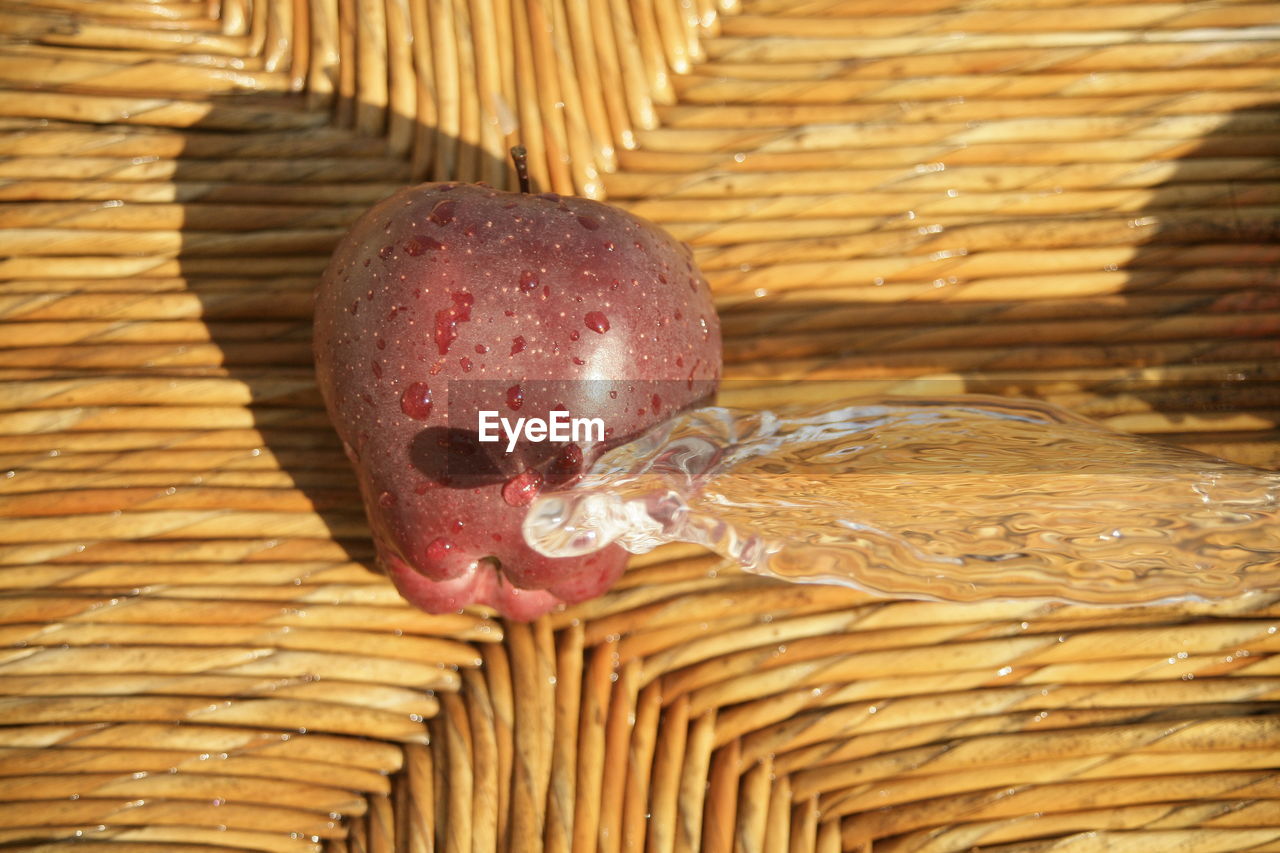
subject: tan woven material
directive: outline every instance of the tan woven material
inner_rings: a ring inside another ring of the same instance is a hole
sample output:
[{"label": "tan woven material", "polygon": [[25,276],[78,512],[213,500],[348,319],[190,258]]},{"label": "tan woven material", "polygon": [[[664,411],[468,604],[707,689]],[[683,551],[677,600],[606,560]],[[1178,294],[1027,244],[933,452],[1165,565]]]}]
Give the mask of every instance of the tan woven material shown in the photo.
[{"label": "tan woven material", "polygon": [[354,481],[320,406],[310,367],[310,292],[338,234],[366,206],[409,181],[440,177],[511,185],[505,149],[522,141],[539,187],[605,198],[658,221],[692,245],[722,308],[732,401],[752,406],[804,400],[821,377],[851,396],[932,376],[932,389],[1038,395],[1111,423],[1258,465],[1280,466],[1280,385],[1216,380],[1280,378],[1280,12],[1274,3],[1010,0],[459,0],[17,0],[0,3],[0,720],[0,845],[25,850],[193,851],[891,851],[1280,850],[1280,592],[1220,604],[1111,608],[878,601],[844,590],[752,579],[694,550],[670,548],[638,560],[612,594],[531,625],[413,612],[375,572]]}]

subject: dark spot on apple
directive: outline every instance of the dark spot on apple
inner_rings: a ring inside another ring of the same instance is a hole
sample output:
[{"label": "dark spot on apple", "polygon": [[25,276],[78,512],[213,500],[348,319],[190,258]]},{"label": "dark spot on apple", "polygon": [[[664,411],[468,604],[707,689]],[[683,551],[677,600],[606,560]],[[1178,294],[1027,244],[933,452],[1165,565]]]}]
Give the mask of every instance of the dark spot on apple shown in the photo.
[{"label": "dark spot on apple", "polygon": [[389,491],[384,491],[379,494],[378,501],[379,505],[385,508],[391,508],[397,505],[398,500],[395,494]]},{"label": "dark spot on apple", "polygon": [[599,221],[585,215],[579,215],[577,218],[578,223],[585,229],[591,231],[599,230],[600,225]]},{"label": "dark spot on apple", "polygon": [[400,402],[401,410],[405,415],[416,420],[425,420],[430,416],[432,409],[432,399],[431,390],[428,383],[419,381],[410,384],[402,393]]},{"label": "dark spot on apple", "polygon": [[473,488],[501,484],[513,474],[501,448],[492,450],[499,445],[479,442],[477,432],[438,426],[423,429],[414,436],[409,447],[410,465],[432,483],[451,488]]},{"label": "dark spot on apple", "polygon": [[430,482],[446,488],[466,490],[503,484],[526,469],[537,470],[547,466],[566,446],[560,443],[519,441],[513,453],[505,453],[505,439],[498,442],[480,442],[477,431],[439,426],[421,429],[410,442],[408,452],[410,466]]},{"label": "dark spot on apple", "polygon": [[662,405],[660,395],[654,394],[651,400],[651,408],[655,415],[659,413]]},{"label": "dark spot on apple", "polygon": [[383,260],[390,260],[394,255],[395,247],[391,245],[386,245],[381,248],[379,252],[379,257]]},{"label": "dark spot on apple", "polygon": [[539,283],[536,274],[530,270],[524,270],[520,273],[518,281],[520,289],[526,293],[531,292],[537,288]]},{"label": "dark spot on apple", "polygon": [[584,319],[586,327],[600,334],[606,333],[610,328],[610,323],[606,315],[599,311],[592,311],[587,314]]},{"label": "dark spot on apple", "polygon": [[375,346],[380,350],[385,350],[386,346],[386,341],[382,338],[377,338]]},{"label": "dark spot on apple", "polygon": [[383,375],[383,369],[380,363],[376,360],[371,362],[372,371],[376,379],[381,379]]}]

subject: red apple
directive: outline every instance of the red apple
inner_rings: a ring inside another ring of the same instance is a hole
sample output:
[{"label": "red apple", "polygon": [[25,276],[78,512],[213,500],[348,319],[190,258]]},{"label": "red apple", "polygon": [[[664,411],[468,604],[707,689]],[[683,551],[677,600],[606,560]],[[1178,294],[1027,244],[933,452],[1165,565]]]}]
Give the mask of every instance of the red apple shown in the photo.
[{"label": "red apple", "polygon": [[[604,203],[552,194],[509,193],[478,185],[434,183],[401,190],[359,218],[337,248],[316,293],[315,354],[320,390],[359,480],[380,563],[409,602],[431,612],[452,611],[476,601],[515,618],[530,619],[563,602],[579,602],[604,592],[623,572],[626,554],[615,546],[582,558],[550,559],[526,545],[520,529],[528,504],[540,489],[566,485],[605,448],[631,438],[676,412],[706,400],[720,375],[720,329],[708,288],[687,248],[652,224]],[[479,443],[479,412],[549,420],[552,410],[601,419],[608,432],[602,441],[523,443],[507,454],[505,437],[498,443]]]}]

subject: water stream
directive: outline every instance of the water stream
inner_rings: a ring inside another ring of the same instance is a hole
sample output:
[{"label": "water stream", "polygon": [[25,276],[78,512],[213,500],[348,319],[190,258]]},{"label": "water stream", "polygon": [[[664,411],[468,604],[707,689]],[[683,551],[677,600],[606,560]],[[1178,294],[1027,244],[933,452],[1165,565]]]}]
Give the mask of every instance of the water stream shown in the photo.
[{"label": "water stream", "polygon": [[637,554],[674,541],[701,544],[759,574],[795,581],[837,583],[888,596],[953,600],[1028,598],[1111,604],[1228,597],[1280,585],[1280,475],[1114,431],[1046,403],[984,396],[886,398],[763,412],[710,407],[689,411],[602,457],[571,490],[537,497],[525,522],[525,539],[551,557],[581,555],[615,542]]}]

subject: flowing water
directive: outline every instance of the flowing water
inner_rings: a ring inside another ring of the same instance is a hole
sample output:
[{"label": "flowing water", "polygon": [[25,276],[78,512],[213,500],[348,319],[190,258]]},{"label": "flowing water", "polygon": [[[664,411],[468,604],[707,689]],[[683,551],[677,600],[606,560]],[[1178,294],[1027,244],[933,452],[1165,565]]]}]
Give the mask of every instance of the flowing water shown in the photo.
[{"label": "flowing water", "polygon": [[764,413],[715,407],[692,410],[602,457],[573,489],[539,496],[525,521],[525,536],[536,549],[553,556],[580,555],[616,542],[636,554],[676,540],[703,545],[757,573],[794,581],[840,583],[888,596],[956,600],[1027,598],[1119,604],[1168,600],[1222,598],[1280,585],[1280,475],[1110,430],[1045,403],[992,397],[966,396],[942,398],[888,398]]}]

